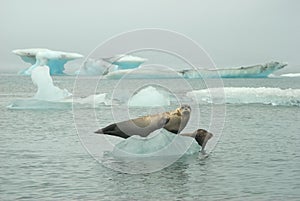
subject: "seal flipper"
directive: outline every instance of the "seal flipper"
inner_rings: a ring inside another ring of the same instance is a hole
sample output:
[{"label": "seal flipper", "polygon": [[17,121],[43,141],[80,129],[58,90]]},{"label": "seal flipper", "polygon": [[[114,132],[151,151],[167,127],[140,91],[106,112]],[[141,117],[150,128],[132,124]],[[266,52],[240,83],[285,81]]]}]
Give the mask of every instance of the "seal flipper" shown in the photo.
[{"label": "seal flipper", "polygon": [[117,129],[114,131],[108,131],[103,134],[111,135],[119,137],[126,139],[129,137],[131,136],[129,136],[123,132],[119,130],[120,129],[116,126]]},{"label": "seal flipper", "polygon": [[104,134],[102,129],[100,129],[96,131],[93,133],[100,134]]},{"label": "seal flipper", "polygon": [[115,123],[113,124],[112,124],[104,128],[98,130],[93,133],[100,134],[104,134],[111,135],[123,138],[127,139],[126,138],[130,137],[130,136],[121,131]]},{"label": "seal flipper", "polygon": [[93,133],[101,134],[104,134],[108,131],[113,131],[115,129],[116,125],[117,124],[110,124],[110,125],[104,128],[98,130]]}]

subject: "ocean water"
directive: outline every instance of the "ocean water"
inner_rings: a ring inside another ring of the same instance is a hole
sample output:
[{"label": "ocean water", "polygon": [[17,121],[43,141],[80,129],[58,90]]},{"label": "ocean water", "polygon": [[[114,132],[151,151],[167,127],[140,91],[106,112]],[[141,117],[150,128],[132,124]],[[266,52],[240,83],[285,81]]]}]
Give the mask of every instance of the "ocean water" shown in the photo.
[{"label": "ocean water", "polygon": [[[300,113],[299,98],[287,95],[287,101],[282,105],[266,103],[238,103],[213,105],[214,108],[226,108],[224,125],[220,138],[215,146],[208,146],[208,157],[204,158],[199,155],[184,156],[166,168],[151,173],[133,174],[116,171],[108,167],[119,167],[114,162],[104,164],[95,159],[86,149],[82,141],[80,133],[92,134],[93,130],[112,122],[111,112],[114,107],[117,111],[119,106],[103,105],[96,108],[83,107],[79,108],[72,108],[12,110],[7,108],[14,100],[30,98],[35,94],[36,88],[29,77],[10,75],[0,75],[0,191],[0,200],[226,200],[300,200]],[[85,95],[92,92],[101,93],[111,93],[115,85],[121,89],[115,94],[121,97],[125,97],[138,87],[150,81],[136,80],[124,80],[118,86],[119,80],[101,80],[96,90],[88,88],[99,80],[95,77],[85,77],[80,81],[81,85],[76,88],[76,94]],[[270,78],[266,79],[223,79],[224,87],[249,88],[265,87],[275,89],[293,89],[289,93],[293,93],[300,88],[300,78]],[[200,118],[190,124],[187,128],[191,130],[198,126],[208,129],[211,123],[211,104],[197,104],[191,102],[194,114],[199,108]],[[160,85],[176,91],[177,96],[186,96],[186,86],[175,79],[159,80]],[[53,77],[55,85],[72,91],[76,77],[68,76]],[[163,108],[134,108],[127,112],[133,117],[154,112]],[[198,80],[189,80],[188,85],[195,90],[205,88],[205,83]],[[128,111],[120,110],[115,113],[117,119]],[[99,144],[95,140],[93,148],[101,150],[103,145]],[[273,100],[277,98],[276,93],[266,97]],[[91,119],[96,117],[97,125],[93,124]],[[171,104],[167,109],[175,108]],[[185,99],[188,104],[190,99]]]}]

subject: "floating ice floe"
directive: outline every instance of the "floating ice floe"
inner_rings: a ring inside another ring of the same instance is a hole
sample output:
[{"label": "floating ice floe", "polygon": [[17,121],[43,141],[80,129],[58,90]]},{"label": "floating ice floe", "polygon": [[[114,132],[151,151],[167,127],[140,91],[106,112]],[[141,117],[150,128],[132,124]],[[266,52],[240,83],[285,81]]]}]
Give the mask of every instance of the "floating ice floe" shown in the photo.
[{"label": "floating ice floe", "polygon": [[279,76],[283,77],[300,77],[300,73],[289,73],[287,74],[283,74]]},{"label": "floating ice floe", "polygon": [[163,131],[159,133],[153,133],[146,137],[142,137],[134,135],[116,144],[112,152],[115,157],[133,157],[131,158],[140,157],[155,157],[176,156],[189,155],[200,152],[201,148],[197,143],[194,138],[178,135],[172,134],[166,131]]},{"label": "floating ice floe", "polygon": [[267,104],[271,105],[292,106],[300,106],[300,89],[286,89],[274,88],[260,87],[256,88],[246,87],[226,87],[224,88],[215,88],[199,90],[192,91],[187,93],[187,96],[195,100],[200,104],[212,103],[213,104],[222,104],[226,103],[231,104]]}]

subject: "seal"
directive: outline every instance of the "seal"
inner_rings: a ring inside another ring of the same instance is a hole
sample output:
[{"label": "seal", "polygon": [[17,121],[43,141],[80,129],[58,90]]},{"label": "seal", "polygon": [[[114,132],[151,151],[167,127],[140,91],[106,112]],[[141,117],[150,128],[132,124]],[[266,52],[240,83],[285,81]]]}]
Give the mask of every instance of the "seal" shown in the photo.
[{"label": "seal", "polygon": [[164,129],[168,130],[168,131],[173,133],[176,134],[180,133],[185,127],[187,124],[189,120],[191,111],[191,107],[188,105],[182,105],[182,106],[173,111],[163,113],[166,114],[169,118],[170,119],[164,127]]},{"label": "seal", "polygon": [[192,133],[183,133],[179,135],[193,137],[201,147],[201,152],[204,153],[206,152],[204,150],[207,143],[209,139],[211,139],[213,136],[213,134],[204,129],[199,129],[194,132]]},{"label": "seal", "polygon": [[158,129],[162,128],[168,123],[170,119],[169,116],[164,113],[160,113],[160,114],[151,115],[140,117],[138,118],[111,124],[103,128],[96,131],[95,132],[95,133],[100,134],[104,134],[116,136],[123,138],[127,138],[133,135],[138,135],[144,137],[148,136],[150,133]]}]

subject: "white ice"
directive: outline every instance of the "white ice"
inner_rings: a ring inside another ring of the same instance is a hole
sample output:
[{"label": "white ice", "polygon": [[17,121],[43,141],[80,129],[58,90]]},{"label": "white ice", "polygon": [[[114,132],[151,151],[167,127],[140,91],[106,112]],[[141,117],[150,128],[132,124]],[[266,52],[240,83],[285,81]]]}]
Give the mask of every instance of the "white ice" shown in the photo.
[{"label": "white ice", "polygon": [[269,62],[269,63],[251,66],[245,67],[234,68],[212,69],[198,69],[196,70],[192,69],[177,71],[171,69],[163,68],[156,68],[145,66],[141,66],[137,68],[131,69],[127,69],[115,70],[108,73],[104,78],[111,79],[142,79],[165,78],[186,78],[190,79],[201,78],[235,78],[268,77],[272,73],[286,66],[288,64],[277,62]]},{"label": "white ice", "polygon": [[97,94],[91,95],[87,97],[81,98],[73,98],[71,93],[66,89],[60,89],[59,87],[55,86],[49,72],[49,66],[47,66],[47,62],[49,58],[56,58],[62,55],[59,53],[47,52],[39,52],[35,54],[36,62],[28,71],[31,75],[32,82],[37,86],[37,91],[35,95],[30,99],[17,100],[12,102],[7,108],[14,109],[57,109],[70,108],[72,103],[83,105],[88,105],[91,107],[96,107],[101,104],[111,104],[109,100],[108,101],[105,94]]},{"label": "white ice", "polygon": [[177,71],[169,69],[163,68],[152,67],[146,66],[142,66],[135,69],[132,69],[118,70],[108,73],[105,77],[105,78],[110,79],[155,79],[161,78],[159,79],[168,78],[180,78],[182,77]]},{"label": "white ice", "polygon": [[246,87],[226,87],[224,88],[215,88],[199,90],[192,91],[187,93],[187,96],[195,100],[200,104],[210,103],[217,104],[222,104],[226,103],[233,104],[268,104],[272,105],[293,106],[300,106],[300,89],[284,89],[276,88],[260,87],[256,88]]},{"label": "white ice", "polygon": [[104,75],[115,70],[117,70],[117,68],[116,66],[105,61],[101,59],[98,59],[88,58],[84,63],[82,67],[77,71],[74,73],[77,75],[86,75],[90,76],[95,75]]},{"label": "white ice", "polygon": [[279,76],[286,77],[300,77],[300,73],[286,73],[288,74],[283,74]]},{"label": "white ice", "polygon": [[274,62],[268,62],[270,63],[256,65],[252,66],[234,68],[230,68],[206,69],[190,70],[186,70],[180,71],[183,77],[188,78],[240,78],[263,77],[267,77],[272,73],[278,70],[283,68],[287,65],[286,63]]},{"label": "white ice", "polygon": [[136,107],[151,107],[166,106],[170,105],[170,95],[167,94],[160,91],[154,87],[153,86],[149,86],[147,87],[142,89],[135,94],[129,99],[128,104],[129,106]]},{"label": "white ice", "polygon": [[31,78],[34,84],[37,85],[38,89],[35,95],[34,94],[34,99],[49,101],[59,101],[68,98],[72,96],[72,94],[65,89],[61,89],[58,87],[53,85],[53,81],[49,73],[49,67],[44,65],[43,65],[36,67],[32,70],[31,74]]},{"label": "white ice", "polygon": [[107,58],[103,58],[103,60],[115,65],[116,65],[120,68],[118,69],[130,69],[139,67],[139,66],[147,60],[146,58],[143,58],[131,55],[120,54],[112,57]]}]

